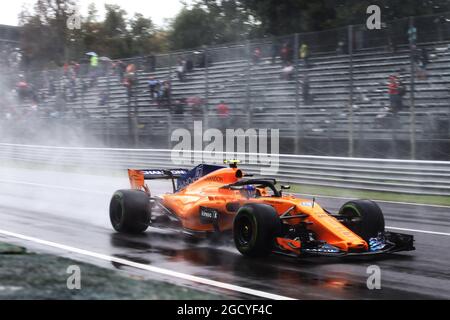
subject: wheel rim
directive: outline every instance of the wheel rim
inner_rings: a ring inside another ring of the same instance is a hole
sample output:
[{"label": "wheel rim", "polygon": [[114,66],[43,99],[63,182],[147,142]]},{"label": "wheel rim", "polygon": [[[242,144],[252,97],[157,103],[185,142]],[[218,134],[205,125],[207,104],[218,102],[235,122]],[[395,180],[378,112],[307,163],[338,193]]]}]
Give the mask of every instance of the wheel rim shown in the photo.
[{"label": "wheel rim", "polygon": [[248,217],[244,216],[239,219],[239,221],[237,227],[237,239],[240,245],[245,246],[249,244],[253,237],[254,228],[253,227],[252,222]]}]

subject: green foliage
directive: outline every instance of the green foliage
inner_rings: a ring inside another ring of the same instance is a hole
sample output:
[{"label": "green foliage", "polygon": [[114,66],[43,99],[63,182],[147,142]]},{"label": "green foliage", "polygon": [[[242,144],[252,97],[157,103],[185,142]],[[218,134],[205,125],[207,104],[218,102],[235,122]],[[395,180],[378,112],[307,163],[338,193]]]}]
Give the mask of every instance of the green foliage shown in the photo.
[{"label": "green foliage", "polygon": [[252,20],[247,11],[243,9],[239,1],[233,0],[198,0],[191,7],[185,6],[172,22],[170,33],[170,44],[172,49],[193,48],[198,47],[202,45],[217,44],[238,41],[246,39],[250,36],[257,34],[258,25],[252,24]]},{"label": "green foliage", "polygon": [[160,52],[167,49],[167,33],[155,28],[151,19],[138,13],[128,20],[127,13],[120,6],[105,4],[106,13],[103,21],[98,21],[98,13],[94,3],[89,5],[87,17],[82,18],[81,30],[68,30],[67,25],[68,17],[72,14],[74,6],[77,2],[73,0],[37,0],[33,13],[23,11],[20,16],[20,23],[22,27],[21,38],[21,45],[27,60],[32,62],[29,67],[35,69],[51,65],[62,65],[66,61],[82,59],[87,51],[93,51],[101,55],[115,59]]},{"label": "green foliage", "polygon": [[412,16],[450,12],[450,1],[446,0],[357,0],[230,0],[194,0],[185,6],[172,21],[167,30],[157,29],[150,19],[141,14],[136,14],[130,19],[122,8],[116,5],[105,5],[106,15],[104,21],[98,21],[98,13],[94,3],[89,6],[87,17],[83,19],[81,30],[68,30],[65,25],[71,9],[78,0],[36,0],[34,13],[22,12],[20,19],[22,28],[22,47],[27,59],[43,66],[52,60],[59,65],[70,59],[77,59],[87,51],[93,51],[111,58],[123,58],[175,49],[184,49],[239,41],[258,37],[317,31],[350,25],[364,25],[367,18],[366,8],[373,3],[381,8],[382,21],[386,23],[392,20]]},{"label": "green foliage", "polygon": [[368,16],[366,12],[368,6],[374,4],[381,8],[383,22],[387,22],[397,19],[420,15],[433,14],[450,11],[450,1],[444,0],[413,0],[409,1],[393,0],[288,0],[196,0],[191,6],[187,6],[180,12],[174,20],[170,32],[171,47],[174,49],[191,48],[206,44],[217,44],[237,41],[251,37],[277,36],[303,32],[319,31],[327,29],[346,26],[350,24],[359,25],[364,25]]},{"label": "green foliage", "polygon": [[212,43],[214,38],[213,33],[210,27],[211,23],[207,12],[199,7],[191,9],[184,8],[178,15],[172,25],[172,29],[169,37],[172,49],[191,48],[206,44]]}]

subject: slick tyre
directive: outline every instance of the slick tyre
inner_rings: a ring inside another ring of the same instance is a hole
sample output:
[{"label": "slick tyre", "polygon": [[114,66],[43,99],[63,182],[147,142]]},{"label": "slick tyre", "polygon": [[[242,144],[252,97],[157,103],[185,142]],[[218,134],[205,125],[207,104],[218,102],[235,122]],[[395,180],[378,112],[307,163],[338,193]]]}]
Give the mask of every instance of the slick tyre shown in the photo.
[{"label": "slick tyre", "polygon": [[263,204],[247,204],[240,208],[234,220],[233,227],[233,236],[235,245],[239,252],[245,256],[254,257],[263,257],[269,255],[272,251],[274,247],[275,239],[279,234],[281,229],[281,222],[275,209],[269,205]]},{"label": "slick tyre", "polygon": [[348,222],[344,224],[351,230],[367,241],[371,238],[376,237],[380,232],[384,232],[385,224],[383,213],[377,204],[370,200],[354,200],[346,203],[340,208],[339,214],[345,216]]},{"label": "slick tyre", "polygon": [[137,234],[145,232],[149,226],[151,213],[150,210],[150,198],[146,193],[138,190],[120,190],[115,192],[110,203],[110,220],[113,227],[118,233]]}]

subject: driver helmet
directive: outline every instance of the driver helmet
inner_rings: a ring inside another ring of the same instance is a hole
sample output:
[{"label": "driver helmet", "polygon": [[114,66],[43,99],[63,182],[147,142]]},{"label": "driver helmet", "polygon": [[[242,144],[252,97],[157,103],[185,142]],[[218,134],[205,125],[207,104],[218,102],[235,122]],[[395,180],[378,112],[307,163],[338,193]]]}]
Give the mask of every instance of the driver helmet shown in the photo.
[{"label": "driver helmet", "polygon": [[252,185],[248,185],[244,186],[244,188],[245,192],[246,190],[247,196],[248,198],[252,198],[256,197],[256,187]]}]

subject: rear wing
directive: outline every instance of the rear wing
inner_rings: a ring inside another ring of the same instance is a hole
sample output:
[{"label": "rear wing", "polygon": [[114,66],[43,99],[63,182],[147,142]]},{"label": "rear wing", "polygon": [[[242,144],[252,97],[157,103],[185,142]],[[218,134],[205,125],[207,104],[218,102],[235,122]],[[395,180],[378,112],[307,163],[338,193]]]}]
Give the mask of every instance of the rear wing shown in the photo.
[{"label": "rear wing", "polygon": [[148,189],[145,184],[145,180],[161,180],[163,179],[168,180],[172,180],[173,190],[176,191],[175,180],[186,174],[189,170],[181,169],[147,169],[135,170],[129,169],[128,174],[131,186],[133,189],[146,190]]}]

